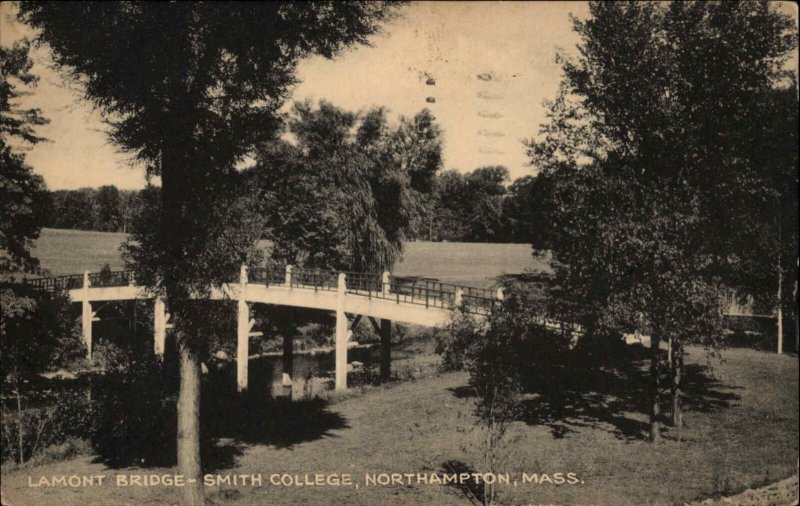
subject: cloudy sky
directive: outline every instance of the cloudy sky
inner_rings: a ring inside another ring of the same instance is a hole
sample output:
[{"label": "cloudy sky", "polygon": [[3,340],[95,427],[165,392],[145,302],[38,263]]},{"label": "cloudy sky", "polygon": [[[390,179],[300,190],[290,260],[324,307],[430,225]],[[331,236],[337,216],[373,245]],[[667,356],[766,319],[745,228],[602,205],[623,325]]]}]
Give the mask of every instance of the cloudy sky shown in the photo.
[{"label": "cloudy sky", "polygon": [[[363,110],[374,105],[388,107],[394,116],[411,115],[429,106],[445,132],[445,167],[467,171],[483,165],[507,165],[513,178],[534,172],[527,164],[522,140],[535,135],[544,117],[543,100],[554,97],[561,74],[554,58],[558,50],[574,56],[577,37],[572,31],[569,14],[585,19],[589,10],[584,2],[416,2],[403,7],[399,17],[372,39],[372,47],[351,48],[334,60],[313,57],[301,62],[297,74],[302,82],[294,89],[293,100],[324,99],[349,110]],[[26,105],[40,107],[51,122],[39,132],[50,140],[29,150],[26,161],[44,178],[51,190],[114,184],[121,188],[138,188],[144,185],[143,169],[128,165],[128,157],[108,144],[98,114],[49,67],[46,47],[34,51],[34,72],[42,78],[36,92],[26,99]],[[2,3],[0,21],[0,42],[4,45],[31,32],[14,20],[9,3]]]}]

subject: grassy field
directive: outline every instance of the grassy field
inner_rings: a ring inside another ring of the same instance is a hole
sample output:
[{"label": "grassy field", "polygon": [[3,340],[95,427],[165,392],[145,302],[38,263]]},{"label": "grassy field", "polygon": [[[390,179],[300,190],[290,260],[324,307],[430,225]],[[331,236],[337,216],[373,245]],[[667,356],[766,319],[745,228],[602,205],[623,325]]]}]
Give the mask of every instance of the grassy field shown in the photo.
[{"label": "grassy field", "polygon": [[106,264],[110,265],[113,270],[120,270],[124,268],[119,252],[119,248],[126,238],[126,234],[75,230],[43,229],[39,238],[35,243],[35,247],[32,252],[40,261],[42,267],[49,270],[53,275],[78,274],[87,270],[92,271],[98,271]]},{"label": "grassy field", "polygon": [[[723,494],[727,495],[790,476],[795,472],[798,452],[798,359],[748,350],[729,350],[709,371],[704,350],[691,347],[687,361],[687,411],[683,442],[676,442],[668,430],[664,444],[652,445],[645,441],[647,408],[629,399],[636,398],[645,384],[646,364],[643,360],[634,375],[612,378],[586,377],[587,371],[564,371],[571,377],[584,377],[590,387],[579,393],[568,382],[560,384],[560,406],[545,392],[530,402],[525,419],[511,425],[507,437],[518,444],[496,469],[520,477],[522,473],[574,472],[582,482],[574,485],[530,484],[500,487],[500,504],[582,504],[623,505],[678,504]],[[365,473],[393,472],[408,473],[450,472],[451,468],[484,471],[481,458],[481,433],[473,428],[472,400],[465,388],[466,374],[450,373],[372,390],[361,396],[314,406],[298,416],[279,411],[265,415],[283,420],[276,430],[267,433],[240,427],[236,436],[221,440],[214,456],[205,460],[214,474],[351,473],[360,487],[276,487],[266,483],[260,487],[226,485],[206,488],[212,504],[239,505],[262,504],[382,504],[470,504],[469,492],[451,486],[416,484],[365,486]],[[180,492],[172,487],[116,487],[114,475],[175,473],[175,468],[109,468],[88,457],[7,473],[1,482],[4,505],[175,504]],[[107,474],[105,485],[77,488],[28,488],[28,477],[65,475]]]},{"label": "grassy field", "polygon": [[[544,270],[548,268],[546,263],[533,260],[530,246],[522,244],[442,243],[422,242],[411,242],[406,244],[404,258],[394,269],[395,274],[401,276],[412,276],[435,277],[445,282],[482,287],[490,285],[497,276],[522,272],[527,269]],[[97,271],[107,263],[114,270],[124,269],[119,253],[119,247],[125,239],[125,234],[69,230],[43,229],[33,254],[40,259],[42,266],[56,275],[81,273],[86,270]]]}]

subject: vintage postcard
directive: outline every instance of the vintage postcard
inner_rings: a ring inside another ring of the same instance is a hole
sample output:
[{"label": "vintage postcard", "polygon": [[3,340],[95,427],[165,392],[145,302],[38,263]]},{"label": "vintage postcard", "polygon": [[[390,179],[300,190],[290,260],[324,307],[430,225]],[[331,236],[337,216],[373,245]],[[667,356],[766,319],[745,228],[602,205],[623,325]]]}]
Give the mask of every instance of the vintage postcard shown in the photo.
[{"label": "vintage postcard", "polygon": [[2,504],[8,506],[204,505],[798,505],[798,8],[793,2],[728,2],[61,2],[1,1],[0,6],[0,224]]}]

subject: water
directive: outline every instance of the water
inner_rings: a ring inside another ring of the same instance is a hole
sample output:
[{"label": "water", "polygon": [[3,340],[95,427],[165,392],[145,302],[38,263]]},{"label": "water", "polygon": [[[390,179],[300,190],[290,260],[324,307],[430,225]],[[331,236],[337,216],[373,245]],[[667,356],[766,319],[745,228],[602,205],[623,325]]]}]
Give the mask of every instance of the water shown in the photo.
[{"label": "water", "polygon": [[[294,353],[291,393],[292,398],[300,398],[307,395],[312,396],[326,390],[332,389],[334,385],[335,365],[335,351],[330,351],[311,353]],[[281,356],[274,356],[270,355],[249,360],[248,389],[252,391],[265,385],[269,385],[268,392],[273,398],[288,395],[289,389],[283,386],[283,360]],[[348,361],[351,363],[355,361],[362,363],[364,368],[377,367],[380,359],[379,352],[379,346],[351,348],[348,352]]]}]

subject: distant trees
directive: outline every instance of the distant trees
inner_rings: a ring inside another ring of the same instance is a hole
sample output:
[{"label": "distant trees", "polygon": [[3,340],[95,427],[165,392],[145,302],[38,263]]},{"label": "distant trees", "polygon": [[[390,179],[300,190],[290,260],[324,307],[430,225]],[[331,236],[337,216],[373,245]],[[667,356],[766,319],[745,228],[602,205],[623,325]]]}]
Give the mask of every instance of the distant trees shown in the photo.
[{"label": "distant trees", "polygon": [[125,232],[129,226],[135,203],[140,190],[120,190],[112,185],[106,185],[96,189],[90,188],[84,188],[73,190],[58,190],[50,192],[50,204],[47,209],[47,214],[44,226],[51,228],[73,229],[112,232]]},{"label": "distant trees", "polygon": [[433,206],[433,213],[429,218],[428,238],[437,240],[468,242],[508,242],[505,232],[503,209],[503,202],[507,191],[505,186],[509,179],[508,169],[501,166],[478,167],[473,172],[463,173],[453,170],[446,171],[437,178]]},{"label": "distant trees", "polygon": [[[358,152],[358,159],[373,166],[371,177],[379,177],[375,164],[381,162],[387,174],[393,171],[399,179],[389,184],[377,184],[377,178],[370,185],[370,194],[377,204],[376,219],[397,239],[397,225],[402,227],[402,240],[422,240],[466,242],[531,243],[535,235],[532,229],[545,226],[541,218],[545,202],[543,177],[526,176],[509,183],[508,172],[504,167],[482,167],[466,173],[455,170],[441,171],[441,135],[430,113],[421,113],[412,118],[405,118],[394,130],[387,126],[384,110],[378,108],[361,115],[348,112],[350,127],[336,126],[347,130],[345,143],[335,147],[339,154],[350,153],[347,157],[325,159],[341,168],[357,159],[350,156]],[[312,191],[328,184],[344,185],[343,179],[322,181],[322,172],[311,170],[321,162],[309,163],[313,156],[327,157],[334,149],[333,144],[321,144],[319,149],[309,150],[280,139],[273,139],[260,148],[251,183],[270,190],[261,197],[285,205],[271,208],[271,220],[279,225],[271,232],[278,234],[289,231],[293,219],[309,226],[321,216],[309,217],[316,205],[334,205],[330,195]],[[51,191],[43,210],[45,227],[113,232],[124,232],[129,229],[140,190],[120,190],[110,184],[102,187]],[[297,251],[285,253],[294,258],[301,250],[310,252],[311,243],[322,238],[309,236],[298,240]],[[338,107],[322,103],[315,114],[329,114]],[[290,207],[286,203],[298,198],[304,190],[309,197]],[[369,138],[367,133],[370,128],[379,128],[374,139]],[[279,183],[278,174],[285,175],[290,183]],[[332,231],[333,223],[327,223],[326,228]],[[403,202],[388,200],[398,196]],[[316,241],[316,252],[323,245]],[[300,125],[288,126],[289,132]],[[411,170],[411,164],[423,164]],[[371,126],[370,122],[378,122],[380,126]],[[299,243],[305,240],[312,241],[305,245]],[[301,157],[305,168],[300,170]],[[394,191],[401,187],[406,189],[401,192]]]}]

